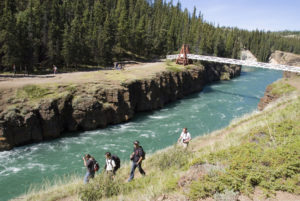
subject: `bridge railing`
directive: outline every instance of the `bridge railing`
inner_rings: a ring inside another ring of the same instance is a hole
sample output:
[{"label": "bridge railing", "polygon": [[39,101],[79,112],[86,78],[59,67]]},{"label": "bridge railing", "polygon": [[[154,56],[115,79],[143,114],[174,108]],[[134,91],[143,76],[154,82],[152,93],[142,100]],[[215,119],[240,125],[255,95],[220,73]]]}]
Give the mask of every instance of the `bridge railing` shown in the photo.
[{"label": "bridge railing", "polygon": [[[260,62],[244,60],[241,60],[229,58],[225,58],[213,56],[196,55],[192,54],[187,54],[188,59],[196,60],[209,61],[214,62],[231,64],[242,65],[252,67],[262,68],[269,69],[294,72],[299,73],[300,73],[300,67],[295,66],[291,66],[279,64],[273,64]],[[167,55],[166,59],[167,58],[169,60],[175,60],[179,55],[180,54],[177,54],[173,55]]]}]

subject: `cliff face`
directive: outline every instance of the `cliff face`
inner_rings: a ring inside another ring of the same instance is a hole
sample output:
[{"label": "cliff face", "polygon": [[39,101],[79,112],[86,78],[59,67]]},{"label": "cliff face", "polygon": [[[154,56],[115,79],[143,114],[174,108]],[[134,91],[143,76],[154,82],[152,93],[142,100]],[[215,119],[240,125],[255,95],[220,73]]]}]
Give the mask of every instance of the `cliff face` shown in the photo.
[{"label": "cliff face", "polygon": [[248,50],[241,50],[240,57],[241,60],[245,60],[257,62],[257,58]]},{"label": "cliff face", "polygon": [[[273,52],[269,58],[269,63],[278,64],[288,65],[295,66],[299,66],[300,68],[300,55],[295,54],[287,52],[279,51],[275,51],[274,54]],[[293,77],[298,76],[300,75],[299,73],[287,72],[285,71],[283,75],[284,78],[289,78]]]},{"label": "cliff face", "polygon": [[0,151],[10,149],[14,147],[34,142],[38,142],[49,139],[58,138],[64,132],[86,130],[90,130],[98,128],[103,128],[110,124],[116,124],[130,120],[136,112],[140,112],[154,110],[162,107],[168,103],[184,97],[184,96],[192,93],[201,91],[206,83],[217,81],[223,79],[229,79],[239,75],[242,67],[216,64],[212,63],[203,63],[205,66],[188,68],[179,72],[163,71],[148,79],[132,81],[113,88],[103,88],[99,86],[88,86],[94,90],[78,93],[73,91],[66,93],[62,96],[52,99],[41,99],[35,106],[23,104],[22,106],[9,108],[4,111],[0,114]]}]

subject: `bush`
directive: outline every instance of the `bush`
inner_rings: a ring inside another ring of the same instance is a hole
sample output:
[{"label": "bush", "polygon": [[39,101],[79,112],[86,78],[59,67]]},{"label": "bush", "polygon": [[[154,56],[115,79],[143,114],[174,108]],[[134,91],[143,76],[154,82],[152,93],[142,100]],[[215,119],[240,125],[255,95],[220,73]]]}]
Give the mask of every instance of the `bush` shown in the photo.
[{"label": "bush", "polygon": [[105,197],[110,197],[116,195],[118,195],[120,191],[120,187],[121,181],[117,179],[113,179],[108,175],[106,173],[102,173],[99,175],[92,180],[91,179],[89,184],[85,185],[81,188],[79,192],[80,198],[84,201],[91,201],[98,200]]},{"label": "bush", "polygon": [[237,201],[238,199],[238,195],[240,194],[231,190],[229,191],[230,190],[226,190],[222,193],[216,193],[214,196],[214,200],[217,201]]},{"label": "bush", "polygon": [[162,171],[166,170],[167,169],[174,168],[178,169],[183,167],[188,164],[189,159],[193,156],[192,155],[191,152],[181,147],[175,146],[171,148],[164,152],[156,154],[156,157],[152,157],[149,161],[153,166],[157,167]]}]

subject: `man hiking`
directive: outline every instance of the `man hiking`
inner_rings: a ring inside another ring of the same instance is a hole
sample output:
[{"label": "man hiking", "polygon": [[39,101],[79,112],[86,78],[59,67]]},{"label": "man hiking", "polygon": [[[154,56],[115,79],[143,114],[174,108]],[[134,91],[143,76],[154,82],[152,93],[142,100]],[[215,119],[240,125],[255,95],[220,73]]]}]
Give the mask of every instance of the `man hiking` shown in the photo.
[{"label": "man hiking", "polygon": [[130,158],[132,161],[132,166],[130,174],[130,178],[128,180],[129,183],[134,177],[134,173],[137,166],[138,168],[140,173],[144,176],[146,174],[142,168],[142,161],[145,157],[145,153],[143,149],[139,144],[139,141],[136,141],[132,144],[134,144],[134,150],[130,157]]},{"label": "man hiking", "polygon": [[84,165],[87,169],[87,172],[84,178],[84,182],[85,184],[88,183],[90,178],[94,178],[95,172],[95,171],[94,167],[95,161],[91,156],[90,154],[87,154],[83,157]]},{"label": "man hiking", "polygon": [[189,143],[191,140],[191,136],[189,132],[188,133],[187,128],[183,128],[183,130],[179,138],[178,139],[178,143],[182,143],[180,144],[185,148],[187,148]]},{"label": "man hiking", "polygon": [[57,66],[53,65],[53,74],[55,75],[57,72],[57,68],[58,70]]}]

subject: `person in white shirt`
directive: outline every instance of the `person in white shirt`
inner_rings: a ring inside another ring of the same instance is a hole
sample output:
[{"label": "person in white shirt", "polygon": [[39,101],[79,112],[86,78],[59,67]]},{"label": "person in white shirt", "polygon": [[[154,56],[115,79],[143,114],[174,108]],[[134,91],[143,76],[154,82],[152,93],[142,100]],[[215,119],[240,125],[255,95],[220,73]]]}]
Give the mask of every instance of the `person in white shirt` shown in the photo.
[{"label": "person in white shirt", "polygon": [[191,136],[189,132],[188,133],[187,128],[183,128],[183,130],[179,138],[178,139],[178,143],[179,143],[185,148],[187,148],[189,143],[191,140]]},{"label": "person in white shirt", "polygon": [[106,172],[110,174],[114,174],[114,169],[116,166],[115,161],[113,160],[110,152],[106,152],[105,156],[106,158],[106,163],[105,168]]}]

